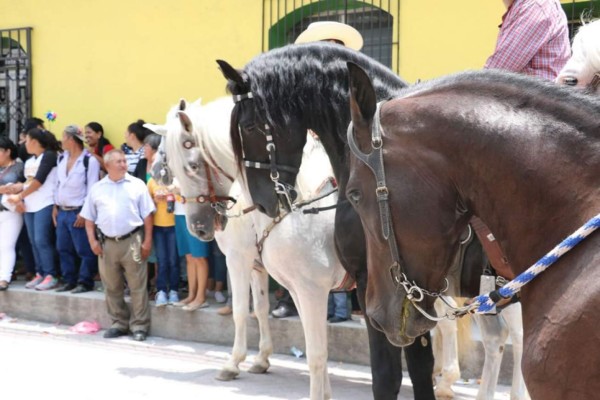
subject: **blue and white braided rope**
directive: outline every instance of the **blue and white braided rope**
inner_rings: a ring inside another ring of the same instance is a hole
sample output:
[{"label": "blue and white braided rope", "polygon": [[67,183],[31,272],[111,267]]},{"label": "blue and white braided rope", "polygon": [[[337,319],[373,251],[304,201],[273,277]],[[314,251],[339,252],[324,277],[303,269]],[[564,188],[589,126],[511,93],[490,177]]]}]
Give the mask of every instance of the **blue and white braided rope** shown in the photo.
[{"label": "blue and white braided rope", "polygon": [[[600,227],[600,214],[598,214],[577,230],[529,268],[497,291],[503,298],[510,298],[519,291],[524,286],[545,270],[562,256],[573,248],[594,231]],[[477,308],[476,313],[484,313],[489,311],[494,307],[495,303],[490,297],[490,293],[476,297],[471,309]]]}]

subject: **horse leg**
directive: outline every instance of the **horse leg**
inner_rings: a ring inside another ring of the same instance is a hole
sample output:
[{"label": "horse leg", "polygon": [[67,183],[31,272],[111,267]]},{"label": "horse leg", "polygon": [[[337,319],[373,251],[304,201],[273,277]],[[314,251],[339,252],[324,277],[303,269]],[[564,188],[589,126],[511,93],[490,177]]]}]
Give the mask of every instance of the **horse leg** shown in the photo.
[{"label": "horse leg", "polygon": [[254,268],[251,275],[251,281],[253,298],[254,310],[258,321],[260,333],[259,352],[255,358],[253,364],[247,372],[254,373],[265,373],[270,366],[269,357],[273,351],[273,347],[269,322],[269,304],[268,281],[268,275],[265,269],[258,270]]},{"label": "horse leg", "polygon": [[290,293],[295,303],[301,320],[305,337],[307,361],[310,373],[310,400],[317,400],[330,399],[332,394],[327,370],[328,348],[327,323],[327,304],[329,291],[329,287],[318,287],[315,280],[305,287],[290,287]]},{"label": "horse leg", "polygon": [[[458,330],[456,320],[443,319],[436,326],[436,335],[441,337],[435,338],[441,346],[441,352],[436,354],[436,358],[435,362],[441,364],[440,370],[441,378],[437,383],[435,389],[435,394],[438,399],[451,399],[455,397],[451,385],[460,378],[460,369],[458,361],[458,343],[457,334]],[[436,312],[440,315],[446,314],[446,307],[441,300],[436,300],[435,305]],[[446,297],[446,300],[455,306],[457,305],[451,297]]]},{"label": "horse leg", "polygon": [[521,367],[521,362],[523,350],[523,331],[521,305],[519,302],[508,307],[502,311],[502,315],[508,327],[512,343],[513,355],[513,369],[511,393],[511,400],[529,400],[530,398],[524,380]]},{"label": "horse leg", "polygon": [[493,399],[496,387],[505,344],[508,337],[508,328],[503,318],[499,315],[486,315],[474,314],[473,317],[479,327],[485,352],[485,358],[481,381],[481,385],[477,395],[477,400],[484,400]]},{"label": "horse leg", "polygon": [[251,267],[247,265],[249,260],[235,260],[235,256],[230,258],[228,264],[232,288],[232,303],[233,317],[235,328],[235,336],[232,351],[230,358],[216,377],[217,380],[228,381],[236,378],[239,374],[239,363],[245,360],[247,352],[247,319],[249,312],[249,297],[250,275]]}]

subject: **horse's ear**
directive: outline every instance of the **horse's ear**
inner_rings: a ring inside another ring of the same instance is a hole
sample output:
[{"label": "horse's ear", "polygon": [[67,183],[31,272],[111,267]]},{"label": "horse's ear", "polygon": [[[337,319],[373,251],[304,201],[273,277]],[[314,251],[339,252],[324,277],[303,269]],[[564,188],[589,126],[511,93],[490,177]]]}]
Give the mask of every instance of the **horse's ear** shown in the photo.
[{"label": "horse's ear", "polygon": [[184,131],[188,133],[192,133],[193,129],[193,124],[188,114],[184,111],[178,111],[177,115],[180,121],[182,127]]},{"label": "horse's ear", "polygon": [[230,64],[223,60],[216,60],[225,78],[234,82],[238,84],[243,85],[244,81],[240,73],[234,68]]},{"label": "horse's ear", "polygon": [[185,99],[183,98],[181,98],[179,102],[179,111],[184,111],[186,108],[187,103]]},{"label": "horse's ear", "polygon": [[350,106],[352,121],[354,125],[354,131],[359,147],[364,150],[371,139],[371,131],[370,129],[376,109],[376,94],[374,88],[370,79],[364,70],[357,65],[351,62],[347,62],[347,66],[349,71],[350,99]]},{"label": "horse's ear", "polygon": [[150,123],[145,123],[143,126],[148,129],[155,133],[156,133],[162,136],[166,136],[167,132],[167,128],[163,125],[158,125]]},{"label": "horse's ear", "polygon": [[376,94],[372,82],[364,70],[356,64],[351,62],[347,62],[347,66],[349,71],[350,99],[352,118],[355,123],[359,123],[363,121],[368,122],[372,120],[376,110]]}]

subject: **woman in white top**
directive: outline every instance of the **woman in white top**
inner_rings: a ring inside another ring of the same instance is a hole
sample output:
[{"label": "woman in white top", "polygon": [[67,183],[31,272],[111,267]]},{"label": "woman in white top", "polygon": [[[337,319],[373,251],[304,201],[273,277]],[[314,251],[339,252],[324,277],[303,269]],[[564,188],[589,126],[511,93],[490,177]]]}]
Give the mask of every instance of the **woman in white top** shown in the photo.
[{"label": "woman in white top", "polygon": [[22,214],[16,211],[14,206],[8,203],[7,199],[12,185],[24,181],[23,170],[23,163],[15,161],[18,155],[18,148],[7,136],[0,136],[0,232],[2,232],[2,238],[0,241],[0,291],[6,290],[10,283],[16,259],[16,255],[15,246],[21,230],[23,222]]},{"label": "woman in white top", "polygon": [[27,231],[32,247],[36,266],[36,276],[24,287],[39,290],[48,290],[57,286],[56,269],[55,261],[56,257],[55,232],[52,220],[52,211],[54,203],[54,192],[57,181],[56,169],[57,161],[57,153],[61,148],[53,134],[42,129],[33,129],[27,132],[25,145],[28,153],[32,155],[25,163],[25,182],[22,186],[22,191],[10,197],[9,201],[23,211],[25,211],[24,218]]}]

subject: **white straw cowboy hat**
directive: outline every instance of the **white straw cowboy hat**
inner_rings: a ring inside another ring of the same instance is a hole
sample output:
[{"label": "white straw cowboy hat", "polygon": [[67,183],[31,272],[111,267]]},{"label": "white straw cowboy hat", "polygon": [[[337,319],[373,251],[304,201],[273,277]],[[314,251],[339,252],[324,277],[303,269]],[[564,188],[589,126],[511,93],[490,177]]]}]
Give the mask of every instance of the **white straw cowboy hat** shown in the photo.
[{"label": "white straw cowboy hat", "polygon": [[359,51],[363,45],[363,39],[360,33],[354,28],[348,25],[342,23],[330,21],[323,21],[319,22],[314,22],[309,25],[306,30],[299,35],[295,42],[297,44],[305,43],[328,40],[337,40],[343,43],[347,47]]}]

